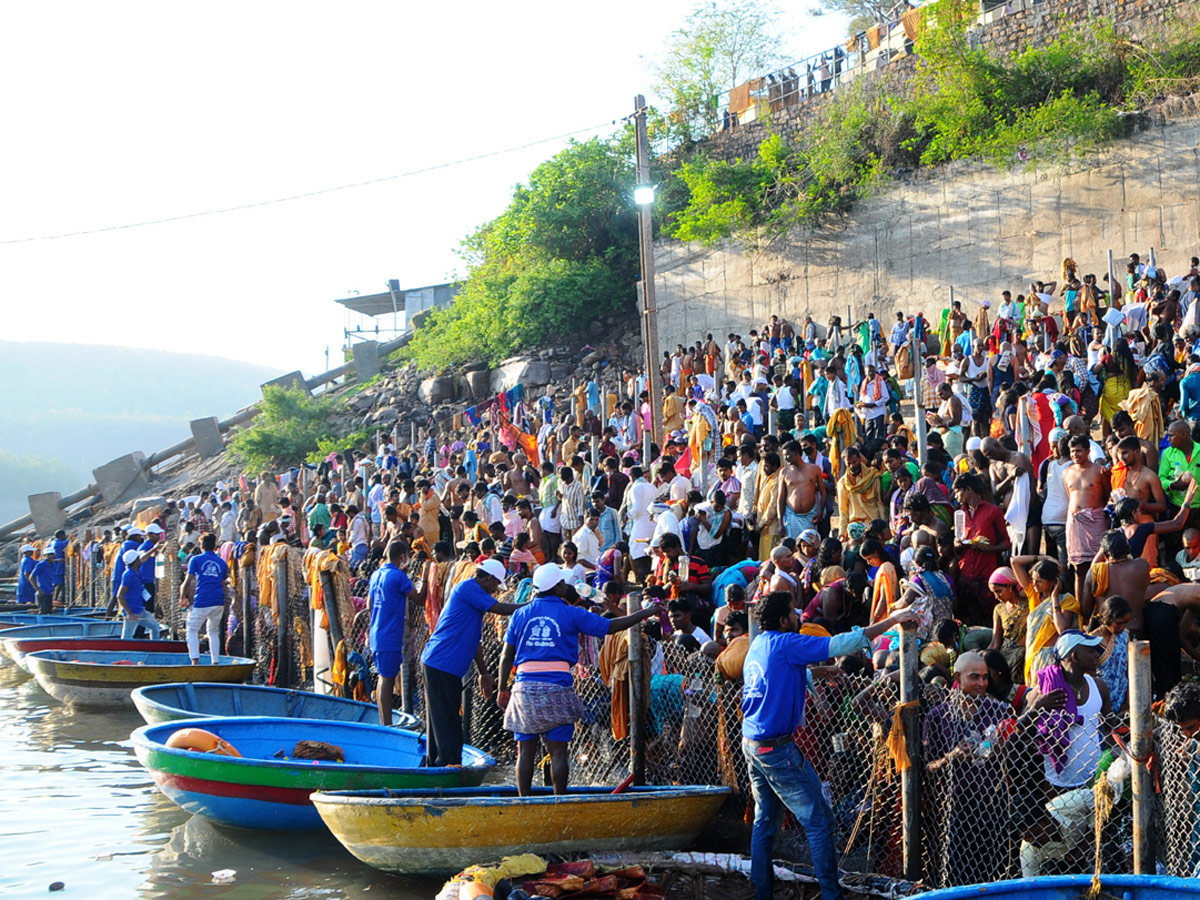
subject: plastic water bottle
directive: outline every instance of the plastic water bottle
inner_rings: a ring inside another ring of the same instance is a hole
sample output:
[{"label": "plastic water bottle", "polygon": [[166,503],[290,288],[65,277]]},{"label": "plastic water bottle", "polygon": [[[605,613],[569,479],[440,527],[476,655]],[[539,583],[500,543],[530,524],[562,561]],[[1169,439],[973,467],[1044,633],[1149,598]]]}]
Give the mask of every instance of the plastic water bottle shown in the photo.
[{"label": "plastic water bottle", "polygon": [[979,744],[977,754],[980,759],[986,759],[990,757],[994,750],[994,745],[997,735],[997,726],[991,725],[985,732],[982,740]]},{"label": "plastic water bottle", "polygon": [[966,525],[966,512],[962,508],[954,511],[954,537],[956,541],[961,542],[965,539]]}]

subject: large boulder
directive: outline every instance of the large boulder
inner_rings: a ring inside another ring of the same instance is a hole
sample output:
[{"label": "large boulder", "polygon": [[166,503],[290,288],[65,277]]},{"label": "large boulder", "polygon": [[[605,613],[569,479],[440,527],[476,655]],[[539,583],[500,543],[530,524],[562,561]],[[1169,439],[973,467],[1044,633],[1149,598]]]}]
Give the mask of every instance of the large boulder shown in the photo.
[{"label": "large boulder", "polygon": [[466,373],[464,377],[468,394],[474,401],[482,400],[489,396],[490,392],[491,375],[488,371],[473,370]]},{"label": "large boulder", "polygon": [[522,383],[527,389],[546,385],[551,379],[550,366],[544,361],[520,358],[506,361],[497,369],[491,373],[490,390],[496,392],[506,391]]},{"label": "large boulder", "polygon": [[418,392],[418,396],[425,404],[433,406],[456,399],[457,391],[457,386],[454,379],[447,376],[434,376],[421,382]]},{"label": "large boulder", "polygon": [[384,407],[373,414],[370,418],[371,424],[380,425],[390,425],[396,422],[399,417],[399,411],[393,407]]}]

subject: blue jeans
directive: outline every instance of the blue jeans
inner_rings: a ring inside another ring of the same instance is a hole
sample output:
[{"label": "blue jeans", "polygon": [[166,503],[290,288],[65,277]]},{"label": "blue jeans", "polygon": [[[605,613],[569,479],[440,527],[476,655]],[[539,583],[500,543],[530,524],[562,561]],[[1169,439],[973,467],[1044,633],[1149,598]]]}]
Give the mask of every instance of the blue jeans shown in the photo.
[{"label": "blue jeans", "polygon": [[823,900],[844,900],[839,881],[838,861],[834,839],[834,815],[822,792],[821,782],[812,766],[802,755],[793,742],[759,752],[760,747],[756,742],[743,738],[743,745],[755,807],[755,814],[751,842],[751,881],[754,887],[756,900],[773,900],[773,851],[774,837],[782,819],[785,805],[791,811],[804,830],[809,847],[815,876],[818,880]]},{"label": "blue jeans", "polygon": [[149,633],[152,640],[158,640],[161,632],[160,626],[154,615],[144,609],[141,613],[134,615],[125,614],[123,621],[121,639],[125,640],[132,639],[139,626],[145,627]]}]

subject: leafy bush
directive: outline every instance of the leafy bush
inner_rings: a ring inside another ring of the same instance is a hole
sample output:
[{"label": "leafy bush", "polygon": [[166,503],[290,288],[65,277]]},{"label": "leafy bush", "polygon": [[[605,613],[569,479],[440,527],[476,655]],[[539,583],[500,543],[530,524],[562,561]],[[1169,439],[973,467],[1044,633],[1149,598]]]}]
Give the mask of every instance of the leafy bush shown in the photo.
[{"label": "leafy bush", "polygon": [[463,254],[470,268],[463,288],[449,308],[434,312],[403,353],[425,368],[478,360],[494,363],[525,347],[568,335],[596,317],[631,306],[639,265],[636,212],[631,197],[635,179],[630,142],[625,134],[575,143],[533,170],[528,184],[518,186],[507,210],[463,241]]},{"label": "leafy bush", "polygon": [[317,449],[309,453],[305,460],[309,463],[321,463],[332,453],[341,453],[347,448],[361,448],[373,439],[373,433],[365,430],[359,430],[340,437],[325,437],[317,440]]},{"label": "leafy bush", "polygon": [[328,418],[335,409],[335,402],[330,398],[312,396],[302,390],[273,386],[264,388],[260,414],[256,416],[250,428],[236,435],[230,443],[231,448],[246,466],[254,470],[290,465],[319,449],[319,441],[333,437]]}]

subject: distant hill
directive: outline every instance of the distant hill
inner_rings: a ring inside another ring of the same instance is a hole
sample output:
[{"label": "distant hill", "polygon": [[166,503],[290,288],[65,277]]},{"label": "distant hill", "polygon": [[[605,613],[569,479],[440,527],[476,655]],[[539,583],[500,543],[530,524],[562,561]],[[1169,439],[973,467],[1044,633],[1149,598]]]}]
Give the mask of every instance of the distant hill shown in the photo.
[{"label": "distant hill", "polygon": [[278,370],[213,356],[96,345],[0,341],[0,384],[3,392],[0,404],[0,524],[26,512],[25,495],[44,490],[74,491],[90,482],[92,469],[118,456],[138,449],[150,454],[189,436],[188,421],[205,416],[225,417],[259,398],[260,384],[282,373]]}]

